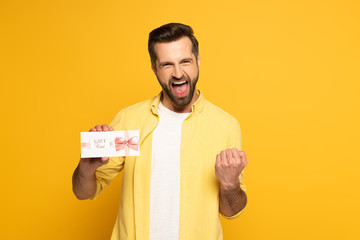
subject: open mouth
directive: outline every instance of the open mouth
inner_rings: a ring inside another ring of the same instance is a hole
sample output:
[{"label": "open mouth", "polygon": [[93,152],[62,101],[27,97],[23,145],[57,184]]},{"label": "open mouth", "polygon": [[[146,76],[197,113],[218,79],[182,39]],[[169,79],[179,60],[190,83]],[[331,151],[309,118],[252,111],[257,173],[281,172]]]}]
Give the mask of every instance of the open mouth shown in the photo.
[{"label": "open mouth", "polygon": [[174,82],[171,83],[171,87],[174,93],[179,97],[187,96],[186,95],[187,93],[189,88],[189,84],[188,81],[184,80],[180,81]]}]

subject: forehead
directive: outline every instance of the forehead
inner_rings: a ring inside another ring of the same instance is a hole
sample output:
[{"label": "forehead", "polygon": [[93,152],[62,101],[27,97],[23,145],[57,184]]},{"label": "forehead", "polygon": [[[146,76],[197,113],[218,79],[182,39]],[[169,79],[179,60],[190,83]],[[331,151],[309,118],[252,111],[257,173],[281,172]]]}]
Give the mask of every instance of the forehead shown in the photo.
[{"label": "forehead", "polygon": [[172,61],[180,60],[184,58],[191,58],[192,56],[192,45],[191,40],[187,37],[183,37],[175,41],[163,43],[156,43],[154,46],[154,50],[156,54],[157,58],[157,61],[161,62],[162,61],[169,61],[174,60]]}]

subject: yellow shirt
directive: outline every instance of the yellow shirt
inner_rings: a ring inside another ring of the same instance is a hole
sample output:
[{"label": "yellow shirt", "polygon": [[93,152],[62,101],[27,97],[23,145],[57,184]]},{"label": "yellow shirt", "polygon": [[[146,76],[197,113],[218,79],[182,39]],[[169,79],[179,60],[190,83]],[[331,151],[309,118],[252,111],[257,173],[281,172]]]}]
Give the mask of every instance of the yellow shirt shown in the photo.
[{"label": "yellow shirt", "polygon": [[[241,151],[241,131],[237,120],[223,110],[204,99],[202,93],[198,91],[200,96],[192,106],[192,111],[184,121],[182,127],[180,173],[180,205],[179,240],[219,240],[223,238],[221,223],[219,217],[219,182],[215,174],[215,167],[216,155],[227,148],[237,148]],[[110,124],[115,130],[140,130],[140,156],[126,157],[116,157],[110,158],[109,163],[98,168],[96,172],[97,186],[97,192],[92,198],[96,198],[118,173],[123,170],[123,175],[121,191],[121,197],[118,215],[112,234],[111,240],[137,239],[144,240],[149,239],[150,213],[150,185],[152,142],[152,134],[158,123],[158,105],[160,101],[161,93],[159,95],[121,110],[114,118]],[[244,183],[244,171],[239,176],[241,189],[246,191]],[[240,215],[241,211],[233,216],[225,218],[232,219]]]}]

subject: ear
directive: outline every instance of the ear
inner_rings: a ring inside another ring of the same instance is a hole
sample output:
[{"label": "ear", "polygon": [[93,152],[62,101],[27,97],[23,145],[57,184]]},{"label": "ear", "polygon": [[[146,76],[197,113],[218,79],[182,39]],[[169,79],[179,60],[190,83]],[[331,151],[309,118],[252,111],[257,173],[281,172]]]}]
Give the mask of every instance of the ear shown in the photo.
[{"label": "ear", "polygon": [[152,64],[151,63],[151,68],[155,75],[156,75],[156,69],[154,65]]},{"label": "ear", "polygon": [[200,67],[201,60],[200,55],[201,54],[198,54],[197,61],[198,67]]}]

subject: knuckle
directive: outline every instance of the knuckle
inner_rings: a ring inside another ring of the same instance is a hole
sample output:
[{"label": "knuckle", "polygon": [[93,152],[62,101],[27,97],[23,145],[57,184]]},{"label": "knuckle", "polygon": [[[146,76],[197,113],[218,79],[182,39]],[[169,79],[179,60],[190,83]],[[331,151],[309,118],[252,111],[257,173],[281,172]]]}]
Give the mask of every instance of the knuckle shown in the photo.
[{"label": "knuckle", "polygon": [[237,152],[236,148],[231,148],[230,151],[233,155],[236,154],[237,156]]}]

